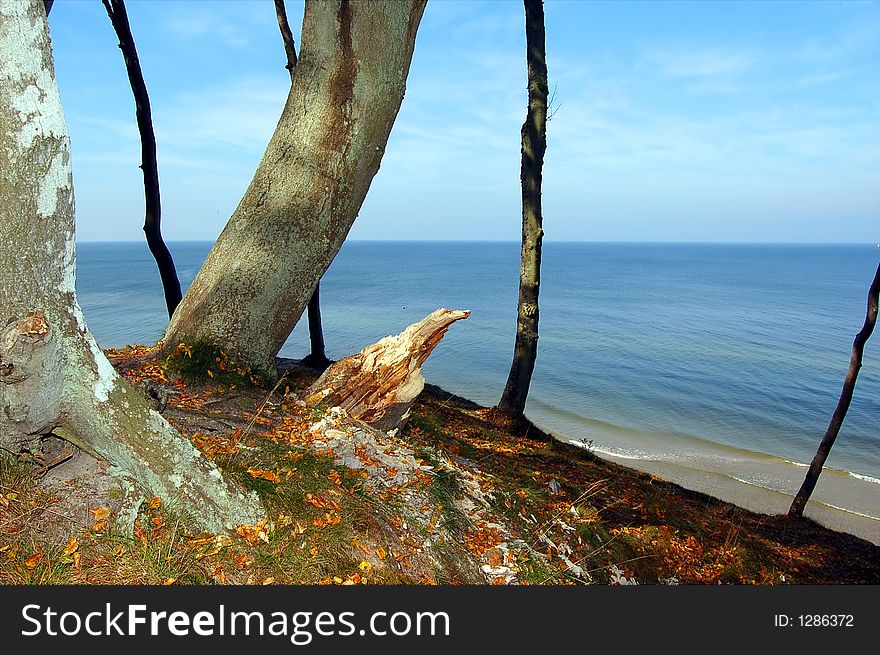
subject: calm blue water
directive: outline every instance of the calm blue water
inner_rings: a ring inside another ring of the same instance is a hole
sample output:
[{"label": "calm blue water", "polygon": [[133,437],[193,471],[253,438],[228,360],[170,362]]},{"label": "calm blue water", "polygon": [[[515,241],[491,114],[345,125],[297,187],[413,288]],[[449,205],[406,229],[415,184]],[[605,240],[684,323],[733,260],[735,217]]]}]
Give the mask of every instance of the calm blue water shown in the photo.
[{"label": "calm blue water", "polygon": [[[809,463],[835,406],[848,365],[852,340],[864,320],[867,288],[880,257],[880,250],[871,245],[544,244],[539,354],[526,414],[545,427],[577,439],[590,440],[603,452],[634,459],[691,452],[723,459],[741,451]],[[354,352],[388,334],[396,333],[438,307],[473,310],[470,318],[454,325],[425,366],[427,380],[482,404],[495,404],[503,387],[512,357],[520,251],[517,243],[439,243],[347,242],[321,284],[327,354],[334,359]],[[145,245],[138,243],[81,243],[78,248],[78,293],[88,323],[102,347],[155,342],[162,335],[167,318],[155,265]],[[880,333],[868,343],[853,403],[827,465],[880,479]],[[210,243],[171,243],[183,286],[189,286],[209,249]],[[280,354],[298,359],[309,352],[305,320],[296,329]]]}]

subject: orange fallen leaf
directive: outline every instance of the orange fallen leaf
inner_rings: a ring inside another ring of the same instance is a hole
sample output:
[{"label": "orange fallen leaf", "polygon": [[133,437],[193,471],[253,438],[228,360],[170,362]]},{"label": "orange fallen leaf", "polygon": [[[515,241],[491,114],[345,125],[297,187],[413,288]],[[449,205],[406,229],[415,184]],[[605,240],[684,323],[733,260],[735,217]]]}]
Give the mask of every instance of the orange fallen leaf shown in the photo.
[{"label": "orange fallen leaf", "polygon": [[156,509],[161,505],[162,501],[162,499],[158,497],[153,497],[148,504],[148,507],[152,509]]},{"label": "orange fallen leaf", "polygon": [[33,570],[43,557],[41,550],[39,550],[25,560],[24,565],[29,569]]},{"label": "orange fallen leaf", "polygon": [[70,537],[64,549],[64,555],[70,556],[77,550],[79,545],[77,540],[73,537]]},{"label": "orange fallen leaf", "polygon": [[101,521],[105,520],[110,517],[111,512],[108,507],[98,507],[89,509],[88,511],[93,514],[96,521]]},{"label": "orange fallen leaf", "polygon": [[265,528],[268,522],[268,519],[264,519],[261,523],[253,526],[245,525],[241,525],[236,528],[236,533],[246,539],[249,543],[253,544],[261,540],[268,543],[269,539]]},{"label": "orange fallen leaf", "polygon": [[176,579],[172,577],[168,577],[163,581],[163,585],[165,586],[169,586],[173,584],[174,583]]},{"label": "orange fallen leaf", "polygon": [[273,471],[261,469],[250,468],[246,470],[252,477],[257,478],[262,478],[276,483],[280,481],[280,476]]}]

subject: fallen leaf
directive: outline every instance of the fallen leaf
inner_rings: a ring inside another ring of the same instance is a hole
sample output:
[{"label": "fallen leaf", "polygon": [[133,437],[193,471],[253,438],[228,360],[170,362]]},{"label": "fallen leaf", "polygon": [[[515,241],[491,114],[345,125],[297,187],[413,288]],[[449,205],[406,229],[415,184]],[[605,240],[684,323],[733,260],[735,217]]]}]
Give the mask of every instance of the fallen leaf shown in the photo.
[{"label": "fallen leaf", "polygon": [[64,549],[64,555],[70,556],[77,550],[79,545],[77,540],[73,537],[70,537]]},{"label": "fallen leaf", "polygon": [[96,521],[103,521],[110,517],[111,511],[108,507],[98,507],[89,509],[88,511],[93,514]]},{"label": "fallen leaf", "polygon": [[25,560],[24,565],[29,569],[33,570],[43,557],[41,550],[39,550]]},{"label": "fallen leaf", "polygon": [[273,471],[261,469],[250,468],[246,470],[252,477],[257,478],[262,478],[276,483],[280,481],[279,475]]}]

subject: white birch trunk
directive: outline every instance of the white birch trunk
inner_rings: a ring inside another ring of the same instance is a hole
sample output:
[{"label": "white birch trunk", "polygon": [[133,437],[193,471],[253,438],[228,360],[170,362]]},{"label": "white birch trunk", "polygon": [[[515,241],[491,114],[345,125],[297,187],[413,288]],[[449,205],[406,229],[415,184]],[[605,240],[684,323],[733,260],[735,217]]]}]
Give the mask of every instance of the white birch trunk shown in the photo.
[{"label": "white birch trunk", "polygon": [[117,375],[87,328],[75,295],[74,207],[69,138],[55,78],[46,14],[42,0],[0,0],[0,270],[0,446],[15,452],[54,430],[110,462],[112,471],[136,481],[145,493],[172,500],[204,528],[215,531],[258,522],[263,511],[254,495],[246,495],[225,481],[217,468],[149,406],[145,398]]}]

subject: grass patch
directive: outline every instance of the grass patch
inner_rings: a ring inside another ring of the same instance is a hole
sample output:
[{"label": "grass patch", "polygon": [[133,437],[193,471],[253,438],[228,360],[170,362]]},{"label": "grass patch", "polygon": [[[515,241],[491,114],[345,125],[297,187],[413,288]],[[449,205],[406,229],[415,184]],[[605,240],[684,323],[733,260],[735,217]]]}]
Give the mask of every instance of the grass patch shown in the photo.
[{"label": "grass patch", "polygon": [[200,385],[212,383],[231,388],[271,387],[277,380],[275,371],[256,370],[239,362],[220,348],[206,342],[200,342],[192,345],[180,344],[165,358],[165,364],[168,369],[179,375],[188,383]]},{"label": "grass patch", "polygon": [[227,471],[244,486],[257,492],[271,520],[266,541],[254,543],[251,552],[255,569],[260,572],[259,577],[287,584],[314,584],[328,579],[353,577],[358,571],[359,561],[351,546],[352,539],[366,529],[366,524],[375,523],[375,511],[359,491],[361,479],[353,471],[335,464],[331,457],[269,441],[260,440],[255,447],[233,462]]}]

